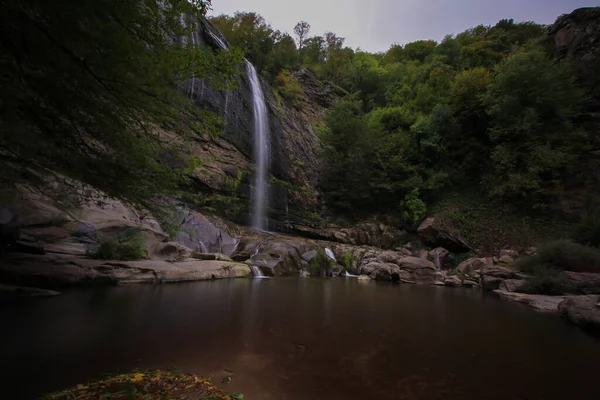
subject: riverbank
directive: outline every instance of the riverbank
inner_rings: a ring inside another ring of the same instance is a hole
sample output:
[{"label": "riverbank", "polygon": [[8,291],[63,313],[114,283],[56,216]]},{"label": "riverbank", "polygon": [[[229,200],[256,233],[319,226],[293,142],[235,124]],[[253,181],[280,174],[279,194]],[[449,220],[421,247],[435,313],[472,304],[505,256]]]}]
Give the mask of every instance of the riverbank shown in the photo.
[{"label": "riverbank", "polygon": [[145,369],[125,374],[119,375],[83,384],[44,396],[44,400],[92,400],[108,398],[113,399],[128,399],[133,398],[141,400],[167,399],[194,400],[202,399],[221,400],[243,400],[243,394],[228,394],[217,388],[211,381],[195,375],[161,370],[150,371]]}]

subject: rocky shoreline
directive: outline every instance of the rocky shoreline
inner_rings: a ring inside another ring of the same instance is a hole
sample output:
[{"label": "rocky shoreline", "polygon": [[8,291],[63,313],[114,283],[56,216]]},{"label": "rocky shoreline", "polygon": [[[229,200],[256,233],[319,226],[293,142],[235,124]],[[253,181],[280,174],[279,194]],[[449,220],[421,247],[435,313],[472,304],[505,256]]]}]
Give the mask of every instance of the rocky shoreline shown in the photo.
[{"label": "rocky shoreline", "polygon": [[[528,276],[510,266],[517,258],[534,253],[535,249],[503,250],[493,257],[470,258],[456,265],[456,258],[451,251],[466,251],[468,247],[457,231],[433,218],[427,219],[419,229],[420,240],[400,245],[406,233],[380,224],[368,223],[345,229],[337,242],[259,232],[180,206],[177,211],[180,223],[178,236],[171,238],[155,220],[115,201],[88,206],[71,213],[61,211],[35,192],[23,190],[15,206],[0,209],[2,233],[5,244],[0,260],[0,297],[49,296],[59,294],[52,289],[76,286],[132,284],[153,284],[250,277],[255,266],[264,276],[337,276],[347,273],[358,276],[362,280],[390,281],[399,283],[473,288],[496,292],[506,298],[526,304],[537,310],[559,314],[574,323],[589,326],[600,326],[600,274],[571,272],[561,273],[569,291],[566,296],[541,296],[524,293]],[[96,259],[90,256],[105,241],[124,229],[136,229],[144,238],[146,259],[132,261]],[[384,244],[392,249],[373,248],[372,243]],[[426,250],[424,243],[434,250]]]}]

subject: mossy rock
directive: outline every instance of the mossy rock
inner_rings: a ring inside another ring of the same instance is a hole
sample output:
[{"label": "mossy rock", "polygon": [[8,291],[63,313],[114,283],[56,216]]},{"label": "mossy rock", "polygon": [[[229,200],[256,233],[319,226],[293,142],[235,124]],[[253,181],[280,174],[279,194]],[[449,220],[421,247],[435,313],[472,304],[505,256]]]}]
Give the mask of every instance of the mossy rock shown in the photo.
[{"label": "mossy rock", "polygon": [[152,400],[156,399],[207,400],[236,400],[243,399],[242,395],[224,393],[208,380],[191,374],[172,372],[161,370],[154,371],[137,371],[100,380],[85,384],[81,384],[69,389],[44,396],[44,400],[75,400],[110,399],[125,399]]}]

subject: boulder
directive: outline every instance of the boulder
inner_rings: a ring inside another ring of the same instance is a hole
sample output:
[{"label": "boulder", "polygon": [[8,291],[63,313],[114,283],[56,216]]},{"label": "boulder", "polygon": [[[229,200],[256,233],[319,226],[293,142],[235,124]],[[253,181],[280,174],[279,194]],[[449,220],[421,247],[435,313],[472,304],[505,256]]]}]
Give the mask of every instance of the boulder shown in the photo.
[{"label": "boulder", "polygon": [[464,274],[470,275],[474,274],[481,269],[487,265],[481,258],[470,258],[465,261],[459,264],[457,268],[458,271]]},{"label": "boulder", "polygon": [[499,254],[500,258],[505,257],[509,257],[513,259],[516,259],[519,255],[519,254],[516,250],[510,249],[504,249],[506,250],[501,250]]},{"label": "boulder", "polygon": [[461,236],[458,230],[448,221],[438,217],[431,217],[433,218],[428,218],[419,226],[418,231],[419,235],[427,245],[434,247],[442,247],[447,249],[452,252],[460,253],[464,252],[468,252],[470,248]]},{"label": "boulder", "polygon": [[367,275],[360,275],[356,278],[360,281],[370,281],[373,279]]},{"label": "boulder", "polygon": [[527,285],[526,280],[512,279],[507,279],[502,282],[499,287],[500,290],[508,292],[519,292],[524,291]]},{"label": "boulder", "polygon": [[500,257],[499,256],[498,263],[503,264],[510,264],[514,263],[515,259],[512,257],[508,255],[504,255]]},{"label": "boulder", "polygon": [[568,293],[589,295],[590,294],[600,294],[600,274],[592,273],[581,273],[566,271],[561,273],[565,280],[567,288],[566,290]]},{"label": "boulder", "polygon": [[400,269],[406,272],[410,275],[412,281],[422,284],[433,284],[435,281],[435,275],[436,269],[433,263],[427,260],[422,259],[414,257],[403,257],[399,263]]},{"label": "boulder", "polygon": [[508,279],[515,279],[519,280],[526,279],[527,275],[521,273],[515,270],[508,268],[496,266],[484,266],[480,271],[480,283],[482,287],[486,290],[495,290],[499,289],[502,282]]},{"label": "boulder", "polygon": [[458,287],[462,286],[462,280],[457,276],[449,276],[444,280],[444,284],[445,286],[454,287]]},{"label": "boulder", "polygon": [[568,297],[558,305],[558,309],[561,315],[572,323],[589,327],[600,328],[600,296],[596,295],[588,295],[586,296],[580,296]]}]

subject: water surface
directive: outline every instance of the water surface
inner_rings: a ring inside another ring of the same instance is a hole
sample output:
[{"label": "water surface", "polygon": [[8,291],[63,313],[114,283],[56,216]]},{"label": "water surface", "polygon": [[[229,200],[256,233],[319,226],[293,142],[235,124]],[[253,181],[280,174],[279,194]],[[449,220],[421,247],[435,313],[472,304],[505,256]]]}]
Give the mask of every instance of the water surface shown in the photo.
[{"label": "water surface", "polygon": [[245,279],[161,286],[135,286],[71,291],[57,298],[29,300],[0,306],[1,330],[0,384],[5,395],[7,387],[18,388],[10,399],[31,399],[42,393],[111,373],[136,368],[180,368],[220,380],[224,375],[234,375],[226,390],[243,392],[247,400],[390,399],[475,399],[530,400],[553,399],[600,399],[600,387],[597,383],[600,342],[556,317],[537,313],[522,306],[474,290],[368,283],[351,280],[288,279],[250,280]]}]

